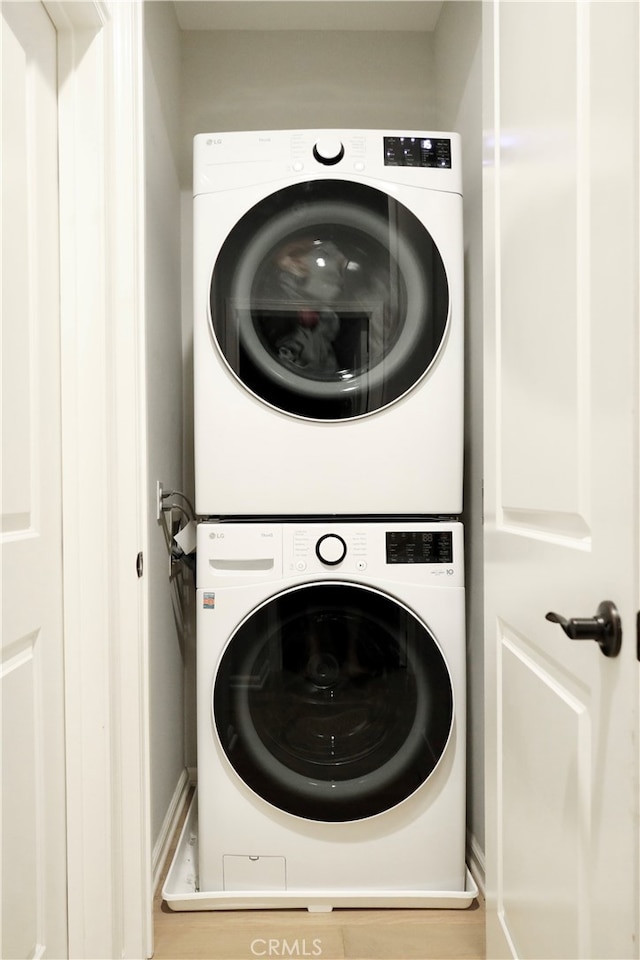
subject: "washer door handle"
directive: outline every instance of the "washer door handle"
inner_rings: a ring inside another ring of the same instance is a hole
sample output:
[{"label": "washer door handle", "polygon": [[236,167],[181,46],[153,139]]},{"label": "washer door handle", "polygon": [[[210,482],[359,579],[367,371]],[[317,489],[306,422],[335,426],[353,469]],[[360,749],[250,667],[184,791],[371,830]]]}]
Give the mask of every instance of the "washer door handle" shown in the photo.
[{"label": "washer door handle", "polygon": [[611,601],[602,601],[599,606],[594,617],[586,618],[574,618],[568,619],[554,612],[548,612],[545,619],[551,622],[559,624],[567,636],[573,640],[594,640],[598,643],[603,654],[608,657],[616,657],[620,650],[622,639],[622,628],[621,621],[616,605]]}]

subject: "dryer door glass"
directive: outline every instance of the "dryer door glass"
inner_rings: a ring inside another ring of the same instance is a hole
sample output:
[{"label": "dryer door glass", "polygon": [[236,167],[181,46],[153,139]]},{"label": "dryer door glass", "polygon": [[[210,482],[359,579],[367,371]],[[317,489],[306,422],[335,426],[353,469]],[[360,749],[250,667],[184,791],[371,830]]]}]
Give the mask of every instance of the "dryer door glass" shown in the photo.
[{"label": "dryer door glass", "polygon": [[397,601],[375,590],[343,583],[310,584],[281,594],[256,609],[231,637],[221,660],[213,691],[213,714],[219,742],[236,772],[253,791],[274,806],[299,817],[318,821],[341,822],[368,818],[396,806],[420,788],[435,770],[446,748],[454,724],[453,691],[449,672],[438,644],[425,625]]},{"label": "dryer door glass", "polygon": [[259,399],[289,414],[308,419],[341,420],[365,416],[399,399],[416,385],[432,366],[446,334],[449,314],[448,284],[442,258],[430,234],[408,208],[382,191],[357,183],[323,180],[289,186],[257,203],[230,232],[214,266],[210,295],[211,322],[215,340],[233,374]]}]

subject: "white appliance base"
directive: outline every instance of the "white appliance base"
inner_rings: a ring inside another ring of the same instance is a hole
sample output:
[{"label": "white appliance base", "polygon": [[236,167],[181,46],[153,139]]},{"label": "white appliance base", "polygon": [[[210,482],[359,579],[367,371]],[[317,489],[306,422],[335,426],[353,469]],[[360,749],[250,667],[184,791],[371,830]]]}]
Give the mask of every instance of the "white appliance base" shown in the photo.
[{"label": "white appliance base", "polygon": [[477,898],[478,889],[471,875],[467,869],[465,891],[381,890],[357,890],[332,892],[328,890],[292,891],[200,891],[198,880],[198,844],[197,791],[192,800],[162,892],[164,900],[173,911],[254,910],[303,908],[311,912],[329,912],[334,908],[466,909]]}]

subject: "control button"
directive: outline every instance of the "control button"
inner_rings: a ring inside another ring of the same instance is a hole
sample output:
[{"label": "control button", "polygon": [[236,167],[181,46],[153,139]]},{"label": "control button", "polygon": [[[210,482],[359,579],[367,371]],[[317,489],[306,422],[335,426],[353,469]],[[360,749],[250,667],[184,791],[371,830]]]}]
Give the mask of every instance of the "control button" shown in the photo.
[{"label": "control button", "polygon": [[298,560],[295,565],[296,570],[300,572],[304,572],[306,569],[307,565],[305,561],[303,560]]},{"label": "control button", "polygon": [[364,171],[365,169],[365,163],[362,161],[356,161],[354,164],[354,169],[355,171],[360,173]]},{"label": "control button", "polygon": [[292,168],[294,172],[302,172],[304,169],[304,164],[301,160],[297,160],[292,163]]},{"label": "control button", "polygon": [[342,143],[339,139],[331,137],[322,138],[314,145],[313,154],[316,160],[325,165],[333,165],[338,163],[344,156],[344,147]]},{"label": "control button", "polygon": [[358,560],[356,564],[356,569],[360,571],[363,571],[367,569],[367,562],[364,560]]},{"label": "control button", "polygon": [[317,541],[316,546],[316,554],[319,560],[326,565],[332,566],[341,563],[345,558],[347,551],[347,547],[343,538],[335,534],[326,534]]}]

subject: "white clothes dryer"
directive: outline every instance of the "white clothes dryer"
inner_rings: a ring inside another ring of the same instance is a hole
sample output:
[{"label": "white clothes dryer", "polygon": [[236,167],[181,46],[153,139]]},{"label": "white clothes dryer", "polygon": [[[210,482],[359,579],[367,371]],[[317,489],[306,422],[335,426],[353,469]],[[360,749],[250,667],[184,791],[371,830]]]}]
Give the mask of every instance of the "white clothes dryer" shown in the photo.
[{"label": "white clothes dryer", "polygon": [[429,905],[419,899],[437,891],[465,891],[465,647],[462,525],[457,522],[203,523],[198,528],[197,667],[199,897],[204,898],[220,891],[236,895],[235,906],[263,900],[267,893],[299,905],[365,904],[368,896],[406,897],[406,905]]},{"label": "white clothes dryer", "polygon": [[202,517],[322,515],[457,514],[462,510],[463,400],[463,262],[460,140],[454,133],[325,130],[203,134],[194,140],[194,336],[196,511]]}]

